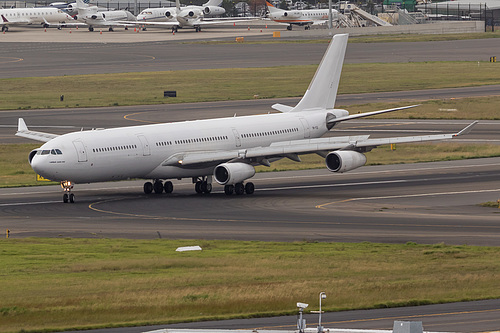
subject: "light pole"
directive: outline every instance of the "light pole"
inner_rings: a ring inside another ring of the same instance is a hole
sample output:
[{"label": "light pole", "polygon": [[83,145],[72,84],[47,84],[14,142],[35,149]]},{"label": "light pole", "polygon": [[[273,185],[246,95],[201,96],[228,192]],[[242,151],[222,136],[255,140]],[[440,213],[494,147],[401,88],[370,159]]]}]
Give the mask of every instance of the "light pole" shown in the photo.
[{"label": "light pole", "polygon": [[321,326],[322,310],[321,303],[322,305],[322,299],[326,299],[326,293],[324,292],[320,292],[319,297],[319,320],[318,329],[318,333],[323,333],[323,327]]}]

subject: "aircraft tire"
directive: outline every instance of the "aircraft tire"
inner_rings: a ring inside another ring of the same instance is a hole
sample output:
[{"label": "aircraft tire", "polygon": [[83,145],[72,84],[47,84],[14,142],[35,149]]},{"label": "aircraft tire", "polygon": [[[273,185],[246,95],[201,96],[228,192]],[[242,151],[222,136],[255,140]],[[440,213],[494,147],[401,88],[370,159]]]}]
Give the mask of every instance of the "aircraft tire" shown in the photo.
[{"label": "aircraft tire", "polygon": [[163,193],[163,183],[160,181],[156,181],[153,186],[153,191],[154,189],[155,194],[159,194]]},{"label": "aircraft tire", "polygon": [[166,194],[174,192],[173,191],[173,185],[171,181],[166,181],[168,182],[165,182],[163,186],[164,186],[164,190]]},{"label": "aircraft tire", "polygon": [[143,190],[144,188],[144,193],[147,194],[151,194],[153,190],[153,184],[150,182],[146,182],[144,185]]},{"label": "aircraft tire", "polygon": [[228,195],[232,195],[234,192],[234,186],[232,185],[225,185],[224,190],[225,194]]},{"label": "aircraft tire", "polygon": [[245,188],[243,184],[244,183],[236,183],[234,187],[235,193],[236,195],[240,195],[244,194],[245,190]]},{"label": "aircraft tire", "polygon": [[70,203],[74,203],[75,201],[75,195],[72,193],[70,193],[69,196],[69,201]]},{"label": "aircraft tire", "polygon": [[195,191],[197,194],[201,194],[203,192],[202,189],[202,183],[201,181],[197,181],[195,184]]},{"label": "aircraft tire", "polygon": [[92,32],[94,31],[94,27],[93,26],[89,26],[88,29],[91,33]]},{"label": "aircraft tire", "polygon": [[249,195],[254,193],[255,189],[255,187],[253,183],[251,182],[249,182],[245,184],[245,193]]},{"label": "aircraft tire", "polygon": [[67,193],[64,193],[63,196],[63,201],[64,203],[68,203],[69,199],[69,197]]},{"label": "aircraft tire", "polygon": [[202,183],[201,188],[202,192],[206,194],[207,194],[211,193],[212,189],[212,184],[208,183],[206,181]]}]

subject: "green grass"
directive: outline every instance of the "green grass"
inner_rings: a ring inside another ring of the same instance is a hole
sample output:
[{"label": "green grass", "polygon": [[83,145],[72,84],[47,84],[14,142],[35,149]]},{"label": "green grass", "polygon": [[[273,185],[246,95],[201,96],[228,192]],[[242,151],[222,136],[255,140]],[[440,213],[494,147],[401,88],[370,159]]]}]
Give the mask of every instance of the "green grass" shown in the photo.
[{"label": "green grass", "polygon": [[[0,91],[0,109],[64,108],[171,103],[251,99],[256,98],[294,97],[303,95],[316,69],[315,65],[262,68],[199,70],[88,75],[53,77],[2,79],[0,83],[4,88]],[[409,58],[409,63],[345,64],[339,90],[340,94],[459,87],[500,84],[500,63],[479,62],[436,62],[414,63]],[[163,90],[176,90],[178,98],[163,98]],[[64,95],[64,101],[60,102],[60,95]]]},{"label": "green grass", "polygon": [[[219,241],[201,241],[78,239],[16,239],[0,240],[0,270],[1,282],[0,332],[39,331],[46,329],[59,329],[164,323],[205,319],[245,317],[295,313],[295,302],[300,301],[311,303],[310,310],[317,309],[317,294],[323,290],[330,296],[323,304],[324,310],[356,309],[494,298],[500,297],[500,260],[500,248],[488,247],[433,245],[418,245],[412,242],[402,245],[365,243],[357,244],[296,242],[285,243]],[[200,244],[202,252],[176,253],[175,247]]]}]

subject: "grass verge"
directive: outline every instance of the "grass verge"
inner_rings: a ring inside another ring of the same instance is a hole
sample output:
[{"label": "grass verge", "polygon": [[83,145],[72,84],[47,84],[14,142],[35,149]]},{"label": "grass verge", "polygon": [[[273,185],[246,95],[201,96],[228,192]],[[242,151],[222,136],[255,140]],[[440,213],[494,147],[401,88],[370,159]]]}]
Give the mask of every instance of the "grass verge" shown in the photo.
[{"label": "grass verge", "polygon": [[[418,245],[412,242],[402,245],[365,243],[357,244],[297,242],[293,243],[217,241],[125,240],[97,239],[0,239],[1,263],[0,267],[2,304],[0,311],[0,332],[39,331],[46,329],[61,329],[161,323],[206,319],[260,316],[295,313],[296,300],[306,301],[313,310],[319,305],[315,304],[319,290],[333,296],[322,305],[327,310],[372,308],[414,304],[424,304],[500,297],[500,260],[500,248],[488,247],[433,245]],[[176,247],[200,244],[202,252],[176,253]]]},{"label": "grass verge", "polygon": [[[316,69],[316,64],[306,66],[291,66],[264,68],[250,68],[131,73],[84,75],[53,77],[1,79],[0,84],[5,88],[0,91],[0,109],[66,108],[194,102],[228,100],[240,100],[256,98],[297,97],[304,93]],[[345,64],[338,93],[359,93],[404,90],[445,88],[500,84],[500,64],[485,62],[435,62],[409,63]],[[163,90],[176,90],[178,98],[163,98]],[[60,95],[64,95],[64,101],[60,101]]]},{"label": "grass verge", "polygon": [[[382,146],[366,154],[368,159],[368,165],[392,164],[426,162],[463,159],[468,158],[495,157],[500,155],[500,145],[478,144],[437,143],[435,144],[405,144],[397,145],[395,150],[391,150],[389,146]],[[37,182],[35,173],[31,168],[27,160],[27,156],[31,150],[40,146],[40,144],[5,144],[0,146],[0,187],[30,186],[56,184],[52,182]],[[301,170],[319,168],[325,167],[323,158],[315,154],[301,156],[302,162],[299,163],[286,159],[281,160],[273,163],[271,168],[265,167],[257,167],[257,172],[293,170]]]}]

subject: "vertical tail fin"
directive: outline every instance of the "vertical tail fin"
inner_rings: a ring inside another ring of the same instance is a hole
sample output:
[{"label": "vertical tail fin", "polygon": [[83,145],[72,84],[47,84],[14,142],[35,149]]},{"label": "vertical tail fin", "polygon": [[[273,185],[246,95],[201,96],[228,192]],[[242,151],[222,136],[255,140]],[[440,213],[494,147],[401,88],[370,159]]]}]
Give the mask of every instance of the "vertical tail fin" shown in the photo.
[{"label": "vertical tail fin", "polygon": [[302,98],[291,112],[296,112],[308,110],[326,109],[330,109],[334,108],[342,67],[346,50],[348,38],[348,34],[338,34],[333,37],[327,50],[307,90]]}]

